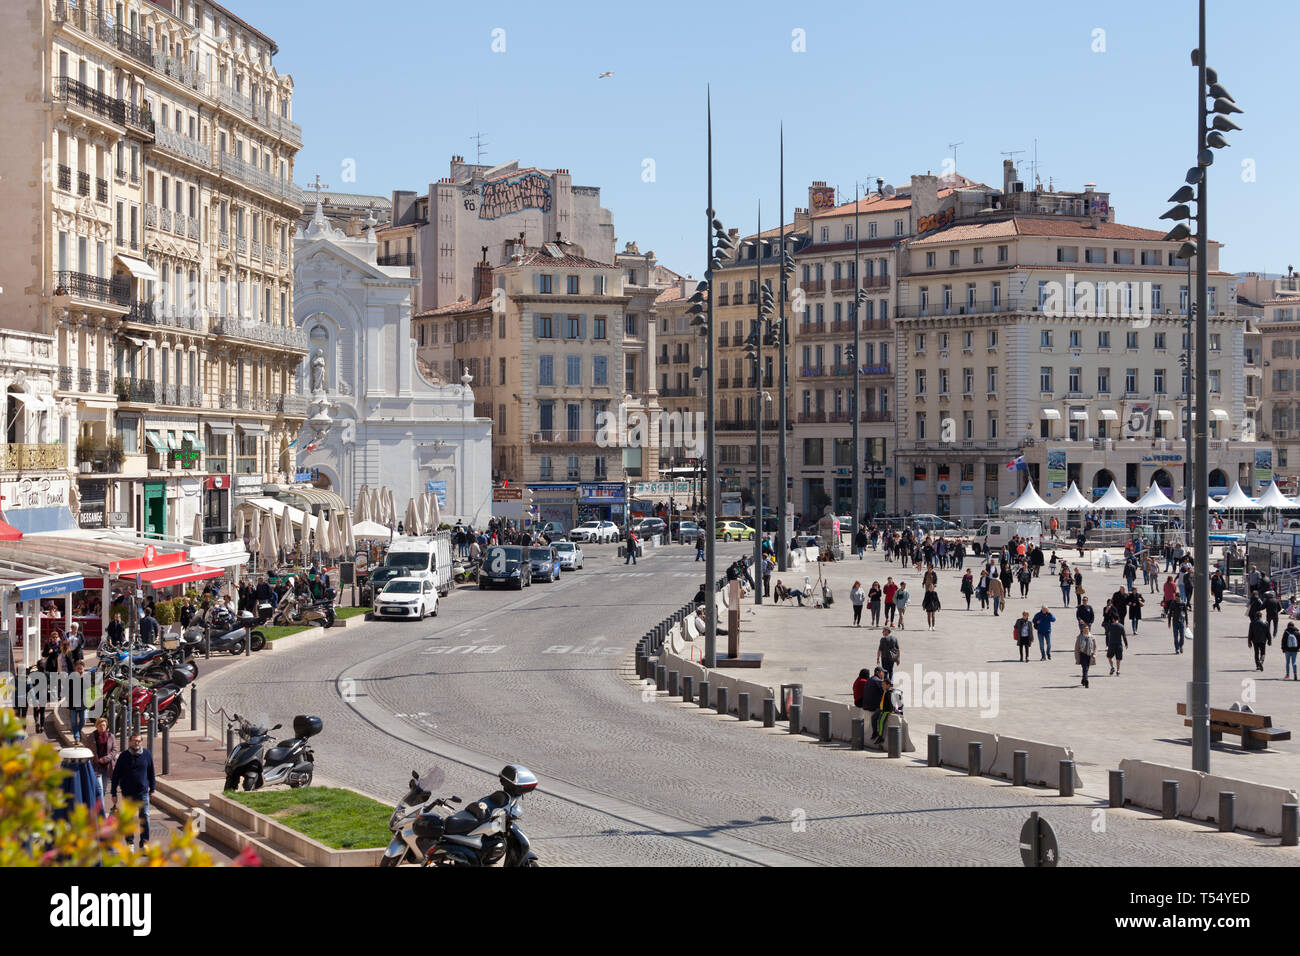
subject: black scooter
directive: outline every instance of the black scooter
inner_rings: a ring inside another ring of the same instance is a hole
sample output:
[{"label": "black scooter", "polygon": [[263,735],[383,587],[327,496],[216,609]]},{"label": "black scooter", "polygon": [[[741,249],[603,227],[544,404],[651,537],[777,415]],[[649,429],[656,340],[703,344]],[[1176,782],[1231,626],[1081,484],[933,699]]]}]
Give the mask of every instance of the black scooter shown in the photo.
[{"label": "black scooter", "polygon": [[319,717],[299,715],[293,721],[295,738],[281,741],[262,755],[273,731],[280,728],[280,723],[268,729],[256,726],[235,714],[231,720],[232,725],[238,721],[241,741],[230,754],[225,765],[225,790],[237,790],[242,779],[245,792],[259,789],[265,786],[286,782],[291,789],[311,785],[314,769],[314,754],[307,742],[309,738],[322,732],[323,722]]}]

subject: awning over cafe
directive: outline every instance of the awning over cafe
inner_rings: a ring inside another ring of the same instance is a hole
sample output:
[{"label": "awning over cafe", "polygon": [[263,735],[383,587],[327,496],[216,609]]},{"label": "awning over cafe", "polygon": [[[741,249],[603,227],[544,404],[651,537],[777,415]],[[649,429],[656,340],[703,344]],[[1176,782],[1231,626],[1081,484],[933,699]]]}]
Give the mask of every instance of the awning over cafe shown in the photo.
[{"label": "awning over cafe", "polygon": [[155,588],[161,588],[203,579],[218,577],[225,573],[225,569],[200,564],[186,563],[171,567],[151,570],[140,575],[142,581]]},{"label": "awning over cafe", "polygon": [[73,593],[83,589],[84,580],[81,574],[61,574],[29,579],[15,583],[19,600],[23,601],[50,598]]},{"label": "awning over cafe", "polygon": [[[16,508],[5,511],[2,520],[22,534],[32,534],[56,531],[73,530],[78,527],[76,519],[65,505],[32,508]],[[15,540],[17,539],[0,537],[0,540]]]},{"label": "awning over cafe", "polygon": [[159,275],[156,270],[145,261],[136,257],[120,254],[115,258],[134,278],[150,281],[159,281]]}]

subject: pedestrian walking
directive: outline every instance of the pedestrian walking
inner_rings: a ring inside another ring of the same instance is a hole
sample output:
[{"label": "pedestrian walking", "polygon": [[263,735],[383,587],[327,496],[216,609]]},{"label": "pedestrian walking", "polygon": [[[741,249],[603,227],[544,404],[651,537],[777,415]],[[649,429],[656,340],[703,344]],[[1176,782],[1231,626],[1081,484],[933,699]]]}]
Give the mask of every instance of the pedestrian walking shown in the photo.
[{"label": "pedestrian walking", "polygon": [[1016,573],[1016,579],[1020,587],[1020,595],[1021,599],[1027,598],[1033,575],[1032,571],[1028,563],[1022,563]]},{"label": "pedestrian walking", "polygon": [[1062,594],[1063,606],[1067,608],[1070,606],[1070,596],[1073,580],[1069,570],[1068,566],[1063,564],[1059,574],[1059,582]]},{"label": "pedestrian walking", "polygon": [[771,575],[776,563],[770,554],[764,554],[763,559],[762,579],[763,583],[763,597],[770,597],[770,591]]},{"label": "pedestrian walking", "polygon": [[101,716],[96,719],[95,728],[88,741],[92,754],[92,763],[94,771],[100,782],[100,788],[103,793],[109,793],[117,751],[116,736],[111,732],[107,718]]},{"label": "pedestrian walking", "polygon": [[1132,584],[1126,598],[1129,621],[1132,632],[1136,636],[1142,616],[1142,608],[1145,602],[1142,596]]},{"label": "pedestrian walking", "polygon": [[1185,631],[1188,609],[1187,605],[1175,595],[1168,604],[1167,609],[1168,621],[1173,634],[1174,650],[1176,654],[1182,654],[1185,637]]},{"label": "pedestrian walking", "polygon": [[1076,568],[1073,574],[1073,580],[1075,595],[1076,605],[1079,603],[1083,595],[1083,577],[1080,569]]},{"label": "pedestrian walking", "polygon": [[900,582],[899,587],[894,596],[894,603],[896,608],[897,620],[897,625],[900,630],[905,629],[904,617],[907,606],[910,601],[910,593],[906,590],[906,586],[905,582]]},{"label": "pedestrian walking", "polygon": [[1271,643],[1272,637],[1267,624],[1262,620],[1259,612],[1255,612],[1251,616],[1247,639],[1254,653],[1255,666],[1258,671],[1263,671],[1266,648]]},{"label": "pedestrian walking", "polygon": [[1089,667],[1095,665],[1096,661],[1095,657],[1096,643],[1087,624],[1082,624],[1076,640],[1074,651],[1076,664],[1080,665],[1082,676],[1081,683],[1084,688],[1089,687],[1088,675]]},{"label": "pedestrian walking", "polygon": [[999,611],[1006,594],[1006,589],[1000,577],[994,576],[990,576],[988,580],[988,593],[993,609],[993,616],[999,616]]},{"label": "pedestrian walking", "polygon": [[84,659],[77,659],[73,665],[67,684],[67,700],[70,722],[70,732],[74,740],[79,743],[85,722],[87,707],[87,697],[91,688],[90,677],[85,671]]},{"label": "pedestrian walking", "polygon": [[922,607],[926,614],[928,630],[932,631],[936,630],[937,613],[941,606],[935,585],[932,583],[927,585],[922,602]]},{"label": "pedestrian walking", "polygon": [[987,570],[981,570],[980,578],[976,587],[976,595],[983,610],[987,610],[989,603],[989,575]]},{"label": "pedestrian walking", "polygon": [[867,603],[871,616],[871,627],[878,627],[880,622],[883,592],[878,581],[873,581],[867,593]]},{"label": "pedestrian walking", "polygon": [[1268,590],[1264,596],[1264,609],[1266,622],[1270,627],[1272,636],[1276,637],[1278,629],[1281,610],[1281,604],[1274,590]]},{"label": "pedestrian walking", "polygon": [[696,536],[696,562],[700,562],[705,560],[705,540],[702,532]]},{"label": "pedestrian walking", "polygon": [[885,624],[890,625],[894,624],[896,611],[895,599],[898,587],[893,581],[892,577],[887,577],[887,581],[883,589],[884,607]]},{"label": "pedestrian walking", "polygon": [[851,589],[849,594],[852,607],[853,619],[853,626],[860,627],[860,623],[862,612],[866,599],[866,592],[863,591],[860,581],[855,581]]},{"label": "pedestrian walking", "polygon": [[634,565],[637,563],[639,542],[634,531],[629,530],[625,544],[625,566],[629,563]]},{"label": "pedestrian walking", "polygon": [[1124,651],[1128,644],[1125,628],[1121,620],[1113,620],[1105,625],[1106,656],[1110,665],[1110,674],[1119,675]]},{"label": "pedestrian walking", "polygon": [[1297,628],[1295,621],[1290,621],[1283,633],[1281,640],[1281,649],[1284,655],[1286,670],[1284,679],[1289,678],[1295,680],[1300,679],[1300,674],[1297,670],[1297,655],[1300,651],[1300,632]]},{"label": "pedestrian walking", "polygon": [[1213,609],[1220,612],[1223,596],[1226,590],[1226,584],[1223,576],[1220,570],[1216,568],[1211,576],[1210,583],[1211,592],[1214,600]]},{"label": "pedestrian walking", "polygon": [[973,575],[972,570],[967,569],[964,574],[960,585],[960,589],[965,599],[966,605],[966,610],[971,610],[971,601],[974,590]]},{"label": "pedestrian walking", "polygon": [[891,678],[895,667],[901,660],[901,650],[898,640],[893,636],[891,628],[887,626],[882,629],[882,635],[878,644],[877,657],[877,663],[883,671],[884,675]]},{"label": "pedestrian walking", "polygon": [[1029,650],[1032,644],[1034,628],[1028,610],[1022,612],[1022,616],[1013,623],[1013,639],[1017,645],[1019,654],[1019,662],[1029,662]]},{"label": "pedestrian walking", "polygon": [[[120,788],[124,797],[140,803],[141,839],[141,849],[146,848],[150,838],[149,810],[150,806],[150,797],[156,790],[155,769],[151,752],[144,748],[142,735],[135,733],[130,736],[128,750],[116,759],[111,778],[112,811],[116,812],[118,805],[117,795]],[[127,844],[134,847],[134,837],[127,837]]]},{"label": "pedestrian walking", "polygon": [[1045,603],[1031,621],[1037,633],[1040,650],[1040,660],[1048,660],[1051,656],[1051,626],[1056,620]]}]

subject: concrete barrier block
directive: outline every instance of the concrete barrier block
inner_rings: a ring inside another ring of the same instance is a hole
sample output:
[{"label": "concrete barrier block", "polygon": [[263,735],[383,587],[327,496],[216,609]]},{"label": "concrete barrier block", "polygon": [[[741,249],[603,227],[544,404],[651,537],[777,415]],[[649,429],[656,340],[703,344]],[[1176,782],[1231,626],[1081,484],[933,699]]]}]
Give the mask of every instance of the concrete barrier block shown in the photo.
[{"label": "concrete barrier block", "polygon": [[[1074,761],[1074,753],[1069,747],[999,735],[997,739],[997,754],[988,771],[991,775],[1011,779],[1013,775],[1013,755],[1016,750],[1024,750],[1028,753],[1027,774],[1027,784],[1056,787],[1059,783],[1059,761],[1064,760]],[[1076,788],[1083,786],[1075,762],[1074,783]]]},{"label": "concrete barrier block", "polygon": [[[1164,808],[1163,780],[1176,780],[1179,784],[1179,815],[1192,816],[1191,810],[1201,801],[1202,781],[1208,775],[1197,771],[1126,758],[1121,760],[1119,769],[1125,772],[1125,796],[1133,806],[1160,812]],[[1235,789],[1229,786],[1212,788],[1215,810],[1217,814],[1217,794],[1220,789]]]},{"label": "concrete barrier block", "polygon": [[852,740],[852,721],[853,717],[862,715],[860,710],[846,703],[813,697],[805,695],[803,699],[802,717],[805,730],[813,734],[818,734],[820,730],[820,712],[827,711],[831,714],[831,738],[848,742]]},{"label": "concrete barrier block", "polygon": [[777,688],[743,680],[735,680],[736,694],[745,693],[749,695],[751,713],[747,716],[751,719],[761,719],[763,712],[763,700],[768,697],[777,698]]},{"label": "concrete barrier block", "polygon": [[[891,714],[886,721],[886,733],[888,733],[887,727],[901,725],[902,729],[902,752],[915,752],[916,748],[911,739],[909,726],[906,720],[902,715],[896,714]],[[859,713],[869,713],[859,711]]]},{"label": "concrete barrier block", "polygon": [[995,733],[975,730],[954,725],[936,724],[934,731],[942,736],[941,744],[940,763],[944,765],[968,769],[968,743],[979,742],[982,746],[981,758],[982,768],[985,772],[996,763],[998,752],[998,737]]},{"label": "concrete barrier block", "polygon": [[[1197,819],[1218,822],[1219,792],[1226,791],[1235,792],[1235,820],[1237,828],[1275,836],[1281,836],[1282,804],[1297,802],[1297,790],[1255,783],[1209,774],[1201,780],[1199,800],[1188,809],[1187,815]],[[1185,801],[1180,791],[1180,810]]]}]

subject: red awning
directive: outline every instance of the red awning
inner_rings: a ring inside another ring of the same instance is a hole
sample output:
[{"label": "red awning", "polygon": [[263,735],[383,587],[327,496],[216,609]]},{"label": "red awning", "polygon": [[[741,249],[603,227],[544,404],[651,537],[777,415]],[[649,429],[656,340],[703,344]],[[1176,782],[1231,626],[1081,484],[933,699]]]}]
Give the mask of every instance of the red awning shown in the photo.
[{"label": "red awning", "polygon": [[23,537],[23,533],[18,529],[9,524],[0,517],[0,541],[6,541],[10,542],[19,540]]},{"label": "red awning", "polygon": [[225,568],[208,566],[200,564],[183,564],[177,566],[154,570],[141,574],[141,580],[154,588],[159,588],[186,583],[192,581],[210,578],[219,577],[225,573]]},{"label": "red awning", "polygon": [[144,556],[138,558],[109,562],[109,572],[111,576],[126,575],[133,575],[178,565],[187,562],[186,554],[182,551],[152,555],[151,559]]}]

